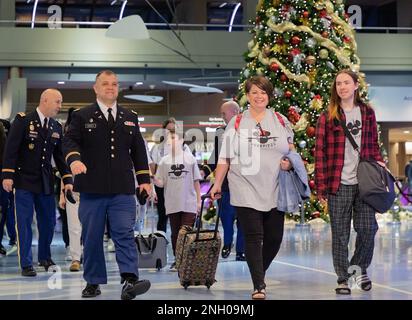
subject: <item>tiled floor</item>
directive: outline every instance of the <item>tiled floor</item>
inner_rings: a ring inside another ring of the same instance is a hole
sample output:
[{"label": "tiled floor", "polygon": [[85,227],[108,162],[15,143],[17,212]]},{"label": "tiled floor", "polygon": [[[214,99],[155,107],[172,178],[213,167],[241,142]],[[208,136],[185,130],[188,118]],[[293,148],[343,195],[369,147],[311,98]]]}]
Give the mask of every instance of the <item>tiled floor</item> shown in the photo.
[{"label": "tiled floor", "polygon": [[[336,278],[333,269],[331,255],[331,242],[329,225],[313,226],[306,228],[300,228],[290,225],[286,225],[284,239],[280,253],[271,266],[266,277],[268,299],[281,299],[292,300],[296,299],[349,300],[363,299],[368,300],[412,300],[412,221],[408,220],[394,226],[381,223],[376,239],[375,253],[372,265],[368,272],[374,284],[371,292],[362,292],[355,288],[350,296],[337,296],[334,291]],[[216,276],[217,282],[208,291],[206,287],[190,287],[185,291],[179,284],[177,273],[168,271],[168,266],[159,272],[146,269],[140,270],[140,276],[153,282],[150,292],[136,299],[172,300],[249,300],[252,287],[246,262],[236,262],[233,251],[229,258],[220,260]],[[60,234],[56,234],[52,249],[54,259],[61,269],[61,273],[49,274],[41,270],[35,278],[22,278],[17,267],[17,255],[0,258],[0,300],[37,299],[80,299],[81,290],[85,284],[81,273],[69,273],[68,262],[64,261],[64,250]],[[109,283],[102,286],[102,294],[96,300],[119,299],[121,287],[114,253],[106,253]],[[36,257],[36,246],[33,245],[33,256]],[[354,236],[351,240],[352,251],[354,244]]]}]

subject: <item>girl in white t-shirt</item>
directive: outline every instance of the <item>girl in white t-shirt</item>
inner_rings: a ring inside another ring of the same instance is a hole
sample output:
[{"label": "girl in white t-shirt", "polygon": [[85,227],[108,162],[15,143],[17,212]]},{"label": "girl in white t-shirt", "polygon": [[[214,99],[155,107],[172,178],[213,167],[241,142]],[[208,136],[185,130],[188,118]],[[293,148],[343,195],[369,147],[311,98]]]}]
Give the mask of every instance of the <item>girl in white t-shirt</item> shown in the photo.
[{"label": "girl in white t-shirt", "polygon": [[[164,192],[166,213],[170,219],[171,231],[171,239],[173,251],[175,255],[176,244],[179,230],[184,225],[193,226],[197,214],[200,209],[201,199],[199,181],[201,177],[195,157],[189,152],[183,150],[183,138],[181,134],[172,130],[168,135],[167,142],[171,147],[172,152],[162,158],[157,169],[154,181],[156,186],[164,188]],[[175,263],[173,263],[170,269],[175,271]]]}]

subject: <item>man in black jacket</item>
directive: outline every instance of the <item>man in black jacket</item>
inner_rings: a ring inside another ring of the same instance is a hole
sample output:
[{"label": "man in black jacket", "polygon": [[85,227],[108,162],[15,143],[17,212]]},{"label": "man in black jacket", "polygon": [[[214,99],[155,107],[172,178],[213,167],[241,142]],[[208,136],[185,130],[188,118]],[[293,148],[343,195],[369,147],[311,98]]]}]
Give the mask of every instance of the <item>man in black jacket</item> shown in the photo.
[{"label": "man in black jacket", "polygon": [[[138,118],[136,113],[117,105],[117,101],[119,85],[117,76],[111,70],[104,70],[97,75],[94,90],[96,94],[97,101],[92,105],[73,112],[72,119],[64,139],[64,151],[66,159],[75,177],[74,190],[80,193],[79,218],[82,224],[82,237],[84,245],[84,275],[87,285],[82,294],[82,298],[95,297],[101,293],[99,285],[108,283],[103,248],[103,240],[106,218],[109,222],[110,233],[116,249],[116,258],[124,285],[122,291],[121,298],[126,300],[135,298],[136,295],[145,293],[150,287],[150,281],[138,279],[138,261],[136,246],[134,239],[134,228],[136,213],[136,202],[135,193],[151,192],[149,171],[145,145],[139,129]],[[139,191],[135,186],[135,176],[139,185]]]},{"label": "man in black jacket", "polygon": [[72,190],[72,176],[64,160],[61,147],[62,135],[62,127],[54,118],[61,109],[62,95],[57,89],[47,89],[41,95],[39,105],[35,111],[28,114],[20,113],[16,116],[9,133],[3,157],[2,180],[4,191],[11,192],[15,188],[15,204],[19,261],[23,276],[37,276],[32,264],[32,254],[31,250],[32,234],[33,207],[35,208],[39,233],[38,257],[39,265],[44,267],[47,271],[49,267],[55,264],[51,258],[50,247],[53,237],[56,220],[55,214],[54,183],[54,178],[51,161],[53,157],[64,182],[66,190]]}]

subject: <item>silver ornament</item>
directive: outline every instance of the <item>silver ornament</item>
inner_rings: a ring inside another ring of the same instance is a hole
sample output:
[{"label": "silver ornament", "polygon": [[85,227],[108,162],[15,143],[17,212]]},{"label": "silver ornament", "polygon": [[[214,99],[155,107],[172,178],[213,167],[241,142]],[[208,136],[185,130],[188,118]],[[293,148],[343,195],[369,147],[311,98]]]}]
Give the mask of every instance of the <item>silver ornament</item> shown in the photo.
[{"label": "silver ornament", "polygon": [[306,147],[307,143],[305,140],[301,140],[298,144],[298,146],[302,149]]}]

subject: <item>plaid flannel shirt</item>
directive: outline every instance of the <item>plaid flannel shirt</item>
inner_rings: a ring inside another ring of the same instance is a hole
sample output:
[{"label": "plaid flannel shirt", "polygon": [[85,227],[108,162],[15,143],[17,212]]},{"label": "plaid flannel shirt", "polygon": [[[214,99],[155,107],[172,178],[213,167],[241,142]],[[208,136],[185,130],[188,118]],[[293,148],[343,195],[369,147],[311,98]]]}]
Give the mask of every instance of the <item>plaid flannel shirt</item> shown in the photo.
[{"label": "plaid flannel shirt", "polygon": [[[315,183],[318,196],[325,198],[329,193],[336,194],[340,184],[341,178],[341,174],[344,163],[345,143],[350,143],[345,136],[343,128],[338,121],[331,121],[327,118],[329,113],[325,112],[319,117],[316,130],[315,155]],[[377,161],[383,161],[379,148],[377,126],[375,114],[373,109],[365,105],[360,105],[362,122],[362,131],[360,153],[361,159],[373,159]],[[343,111],[341,113],[342,120],[346,121]]]}]

